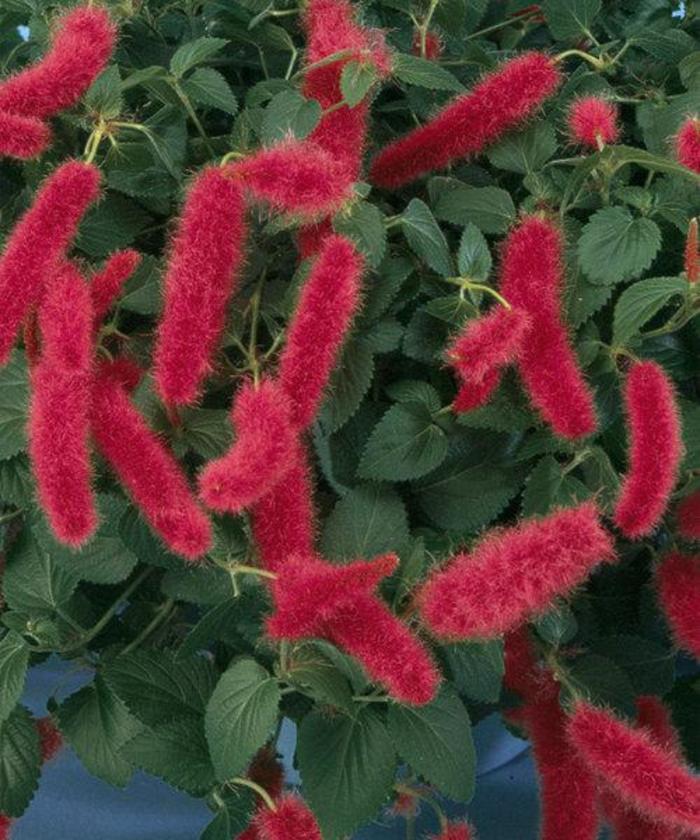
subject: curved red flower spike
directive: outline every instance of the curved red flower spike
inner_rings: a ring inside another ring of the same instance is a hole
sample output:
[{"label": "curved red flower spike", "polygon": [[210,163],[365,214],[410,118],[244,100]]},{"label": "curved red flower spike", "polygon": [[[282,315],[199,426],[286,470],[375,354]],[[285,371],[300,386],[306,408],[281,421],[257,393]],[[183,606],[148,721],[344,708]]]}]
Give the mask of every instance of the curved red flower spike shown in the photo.
[{"label": "curved red flower spike", "polygon": [[51,138],[51,132],[48,126],[38,119],[0,111],[0,156],[7,156],[25,160],[39,156],[49,145]]},{"label": "curved red flower spike", "polygon": [[134,272],[141,261],[141,256],[136,250],[127,249],[113,253],[101,269],[93,275],[90,284],[90,290],[96,328],[101,324],[110,309],[116,301],[125,283]]},{"label": "curved red flower spike", "polygon": [[700,118],[693,117],[684,122],[676,137],[676,153],[678,161],[684,166],[699,174],[700,172]]},{"label": "curved red flower spike", "polygon": [[679,645],[700,660],[700,555],[685,555],[678,552],[671,552],[663,558],[656,572],[656,580],[661,606],[668,620],[671,629]]},{"label": "curved red flower spike", "polygon": [[700,491],[696,491],[683,499],[679,505],[677,512],[678,528],[681,535],[685,538],[691,540],[700,540]]},{"label": "curved red flower spike", "polygon": [[614,144],[619,139],[618,111],[615,105],[598,96],[586,96],[575,101],[570,107],[568,117],[568,127],[572,142],[594,149],[598,149],[600,145]]}]

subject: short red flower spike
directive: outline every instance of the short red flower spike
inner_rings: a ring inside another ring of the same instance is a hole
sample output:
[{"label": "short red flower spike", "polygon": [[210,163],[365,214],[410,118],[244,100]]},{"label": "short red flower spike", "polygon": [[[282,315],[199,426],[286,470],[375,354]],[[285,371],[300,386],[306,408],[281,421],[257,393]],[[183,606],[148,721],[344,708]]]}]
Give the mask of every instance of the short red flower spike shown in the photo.
[{"label": "short red flower spike", "polygon": [[39,735],[42,760],[44,763],[52,760],[58,753],[63,745],[63,739],[61,733],[56,727],[51,717],[47,716],[36,720],[36,725]]},{"label": "short red flower spike", "polygon": [[586,96],[575,101],[570,107],[568,117],[568,124],[569,132],[572,142],[589,148],[598,149],[604,145],[613,144],[619,139],[618,111],[615,105],[598,96]]},{"label": "short red flower spike", "polygon": [[0,840],[10,840],[12,826],[14,821],[10,818],[4,815],[0,814]]},{"label": "short red flower spike", "polygon": [[501,292],[512,306],[524,310],[529,316],[531,325],[518,357],[518,365],[523,382],[532,402],[557,435],[569,439],[586,437],[596,430],[596,420],[593,397],[581,371],[563,320],[561,299],[564,285],[564,241],[560,230],[553,222],[538,216],[526,216],[504,241],[501,257]]},{"label": "short red flower spike", "polygon": [[314,816],[306,805],[298,796],[288,795],[277,801],[275,810],[265,808],[260,810],[255,819],[255,825],[259,840],[304,840],[323,840],[321,832]]},{"label": "short red flower spike", "polygon": [[680,421],[673,384],[661,366],[652,361],[636,362],[628,373],[623,394],[629,429],[629,445],[628,468],[614,512],[614,522],[625,536],[633,539],[648,535],[660,524],[676,481],[683,450]]},{"label": "short red flower spike", "polygon": [[199,478],[200,495],[205,504],[212,509],[236,513],[256,502],[274,487],[291,465],[291,459],[296,446],[296,434],[291,422],[288,400],[278,383],[264,380],[257,386],[246,382],[235,398],[232,413],[232,420],[236,435],[235,443],[225,455],[207,464]]},{"label": "short red flower spike", "polygon": [[570,743],[580,754],[586,764],[625,803],[649,819],[663,824],[678,831],[687,830],[697,834],[700,829],[700,779],[681,763],[672,750],[657,741],[648,731],[630,726],[616,717],[613,713],[580,701],[576,704],[567,725],[567,732]]},{"label": "short red flower spike", "polygon": [[7,112],[0,111],[0,156],[7,156],[25,160],[37,157],[45,151],[51,141],[51,133],[49,127],[40,120],[33,117],[27,117]]},{"label": "short red flower spike", "polygon": [[35,65],[0,83],[0,110],[26,116],[46,118],[75,105],[105,67],[114,49],[117,33],[109,15],[104,8],[96,6],[78,6],[59,19],[57,29],[48,53]]},{"label": "short red flower spike", "polygon": [[430,840],[476,840],[476,835],[473,829],[468,823],[462,822],[450,822],[438,835],[432,835]]},{"label": "short red flower spike", "polygon": [[677,513],[678,529],[681,535],[686,539],[691,540],[700,541],[700,491],[695,491],[681,501],[678,507]]},{"label": "short red flower spike", "polygon": [[157,389],[164,402],[173,405],[190,404],[198,398],[203,380],[211,371],[211,361],[225,326],[228,303],[235,291],[243,261],[246,236],[244,197],[239,184],[228,169],[212,165],[199,173],[190,186],[174,238],[164,282],[164,308],[158,331],[155,352],[155,381]]},{"label": "short red flower spike", "polygon": [[[443,46],[441,38],[436,32],[428,31],[425,36],[425,59],[436,61],[441,57],[443,50]],[[422,44],[420,32],[415,31],[412,44],[412,53],[420,57]]]},{"label": "short red flower spike", "polygon": [[495,529],[476,545],[470,554],[458,554],[444,570],[439,570],[427,581],[419,597],[423,616],[428,627],[438,637],[447,639],[490,638],[513,629],[529,617],[545,611],[556,597],[565,595],[584,581],[600,562],[614,560],[612,537],[602,527],[595,504],[588,502],[573,508],[557,511],[541,519],[527,520],[511,528]]},{"label": "short red flower spike", "polygon": [[694,218],[689,222],[684,258],[684,268],[687,278],[690,283],[696,283],[700,278],[700,255],[698,239],[698,219]]},{"label": "short red flower spike", "polygon": [[672,552],[664,557],[656,572],[656,580],[660,602],[674,636],[681,647],[700,659],[700,555],[685,555],[678,552]]},{"label": "short red flower spike", "polygon": [[48,286],[39,310],[39,325],[42,341],[42,355],[31,376],[32,391],[28,429],[30,458],[37,485],[38,498],[53,532],[58,540],[73,547],[81,546],[93,533],[97,525],[97,516],[91,484],[89,433],[93,356],[93,317],[88,286],[75,268],[66,264]]},{"label": "short red flower spike", "polygon": [[212,538],[211,525],[205,514],[197,505],[186,478],[175,458],[149,427],[133,405],[123,384],[121,369],[114,370],[113,366],[105,363],[100,366],[95,384],[92,417],[92,427],[95,443],[143,513],[146,519],[171,550],[189,560],[200,558],[211,546]]},{"label": "short red flower spike", "polygon": [[373,161],[370,173],[371,181],[379,187],[396,189],[427,173],[444,168],[454,161],[476,155],[536,113],[545,100],[555,92],[561,80],[560,74],[550,57],[542,53],[531,52],[513,59],[486,76],[468,93],[458,97],[427,123],[384,148]]},{"label": "short red flower spike", "polygon": [[141,262],[141,255],[135,250],[128,249],[112,254],[101,269],[92,276],[90,287],[96,327],[100,325],[110,309],[116,301],[125,283],[134,272]]},{"label": "short red flower spike", "polygon": [[99,170],[91,165],[75,161],[68,161],[55,170],[42,184],[31,208],[27,211],[11,233],[0,261],[0,299],[3,303],[0,309],[0,364],[6,363],[22,322],[39,299],[46,283],[75,235],[79,223],[88,207],[98,197],[100,176]]},{"label": "short red flower spike", "polygon": [[684,166],[699,174],[700,172],[700,118],[694,117],[685,121],[676,137],[676,153],[678,161]]},{"label": "short red flower spike", "polygon": [[401,702],[417,705],[425,704],[433,698],[440,681],[439,674],[426,649],[374,592],[380,581],[395,570],[398,559],[391,554],[368,562],[362,561],[336,566],[310,555],[289,558],[271,585],[276,611],[268,621],[268,631],[273,638],[294,640],[311,637],[327,639],[358,659],[372,679],[383,684],[391,696]]}]

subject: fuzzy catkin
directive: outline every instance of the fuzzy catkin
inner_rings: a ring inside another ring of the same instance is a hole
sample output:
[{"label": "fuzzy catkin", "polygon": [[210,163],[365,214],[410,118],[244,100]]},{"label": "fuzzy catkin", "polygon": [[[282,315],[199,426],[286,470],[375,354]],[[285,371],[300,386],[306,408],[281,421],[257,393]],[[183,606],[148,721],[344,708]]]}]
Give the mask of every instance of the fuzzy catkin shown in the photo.
[{"label": "fuzzy catkin", "polygon": [[692,218],[689,223],[684,256],[684,267],[687,280],[691,283],[696,283],[700,278],[700,255],[698,239],[698,218]]},{"label": "fuzzy catkin", "polygon": [[698,541],[700,538],[700,491],[695,491],[681,501],[678,507],[677,513],[678,529],[680,533],[685,539]]},{"label": "fuzzy catkin", "polygon": [[685,121],[682,126],[676,137],[676,155],[679,162],[684,166],[699,174],[700,172],[700,118],[694,117]]},{"label": "fuzzy catkin", "polygon": [[239,184],[229,169],[212,165],[200,172],[190,186],[174,238],[164,281],[164,308],[157,335],[155,353],[155,385],[162,399],[170,405],[190,404],[197,399],[204,379],[211,370],[211,361],[224,329],[228,303],[234,293],[243,261],[246,235],[244,198]]},{"label": "fuzzy catkin", "polygon": [[505,134],[536,113],[546,99],[556,91],[561,79],[559,72],[549,56],[538,52],[530,52],[511,60],[483,78],[470,92],[456,98],[430,121],[384,148],[375,158],[371,166],[370,180],[378,186],[391,189],[398,188],[429,172],[443,168],[454,161],[478,154]]},{"label": "fuzzy catkin", "polygon": [[619,136],[618,113],[615,105],[598,96],[586,96],[575,101],[570,107],[568,117],[568,126],[570,137],[573,143],[597,150],[599,145],[612,144],[618,141]]},{"label": "fuzzy catkin", "polygon": [[700,555],[685,555],[678,552],[671,552],[663,558],[656,572],[656,581],[660,603],[674,636],[681,647],[691,653],[696,659],[700,659]]},{"label": "fuzzy catkin", "polygon": [[92,276],[90,287],[95,324],[100,325],[110,309],[116,301],[125,283],[134,272],[141,261],[141,256],[136,250],[127,249],[113,253],[101,269]]},{"label": "fuzzy catkin", "polygon": [[305,803],[296,795],[287,795],[277,801],[275,811],[267,808],[260,809],[255,819],[255,826],[259,840],[314,840],[322,840],[322,835],[315,818]]},{"label": "fuzzy catkin", "polygon": [[614,511],[614,522],[626,537],[633,538],[647,536],[659,525],[667,507],[671,493],[676,482],[683,451],[680,422],[673,384],[661,366],[652,361],[636,362],[629,371],[624,385],[623,396],[629,431],[628,469]]},{"label": "fuzzy catkin", "polygon": [[474,381],[467,379],[462,382],[452,404],[453,410],[458,413],[464,413],[485,405],[491,398],[501,382],[501,371],[495,368],[488,371],[480,381]]},{"label": "fuzzy catkin", "polygon": [[74,236],[80,221],[88,207],[98,197],[100,176],[97,167],[76,161],[68,161],[55,170],[42,184],[32,205],[12,231],[0,260],[0,299],[4,303],[0,309],[0,364],[6,363],[22,322],[39,299],[45,286]]},{"label": "fuzzy catkin", "polygon": [[429,840],[476,840],[476,835],[472,827],[467,822],[450,822],[439,834],[430,836]]},{"label": "fuzzy catkin", "polygon": [[49,127],[39,119],[23,116],[0,110],[0,156],[7,156],[25,160],[39,156],[49,145],[51,138],[51,133]]},{"label": "fuzzy catkin", "polygon": [[458,554],[444,570],[437,570],[424,586],[419,596],[423,617],[430,630],[439,637],[447,639],[490,638],[511,630],[529,617],[545,611],[556,597],[565,595],[584,580],[600,562],[613,560],[614,556],[612,539],[602,526],[595,504],[588,502],[576,507],[557,511],[541,519],[526,520],[514,527],[497,529],[486,535],[469,553]]}]

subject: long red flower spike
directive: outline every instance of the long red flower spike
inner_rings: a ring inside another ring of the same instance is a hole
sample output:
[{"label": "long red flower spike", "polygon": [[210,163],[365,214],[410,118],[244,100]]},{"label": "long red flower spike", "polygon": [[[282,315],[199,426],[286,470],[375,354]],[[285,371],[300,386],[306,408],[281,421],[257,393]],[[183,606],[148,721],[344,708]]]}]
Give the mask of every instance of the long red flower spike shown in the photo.
[{"label": "long red flower spike", "polygon": [[266,808],[259,810],[254,822],[259,840],[301,840],[322,840],[322,834],[314,816],[304,802],[298,796],[288,795],[277,801],[275,810]]},{"label": "long red flower spike", "polygon": [[358,659],[372,679],[384,685],[391,696],[401,702],[417,705],[425,704],[433,698],[440,681],[439,674],[426,649],[374,592],[380,581],[394,571],[398,562],[396,556],[388,555],[370,562],[358,561],[340,566],[330,564],[312,555],[289,557],[271,586],[276,611],[268,621],[268,632],[273,638],[293,640],[311,637],[327,639]]},{"label": "long red flower spike", "polygon": [[370,177],[372,182],[378,186],[391,189],[399,188],[422,175],[445,167],[454,161],[476,155],[537,112],[545,100],[555,92],[561,80],[559,72],[549,56],[538,52],[530,52],[511,60],[485,77],[470,92],[458,97],[426,124],[390,144],[377,155],[371,166]]},{"label": "long red flower spike", "polygon": [[458,554],[444,570],[437,571],[423,587],[419,599],[426,624],[435,635],[448,639],[489,638],[511,630],[527,618],[545,611],[555,597],[564,595],[581,583],[601,561],[614,559],[613,540],[600,523],[596,505],[588,502],[576,507],[555,512],[542,519],[527,520],[516,526],[492,531],[468,554]]},{"label": "long red flower spike", "polygon": [[462,822],[452,822],[444,827],[439,834],[431,836],[430,840],[476,840],[476,835],[473,829],[468,823]]},{"label": "long red flower spike", "polygon": [[678,161],[684,166],[699,174],[700,172],[700,118],[694,117],[685,121],[676,137],[676,153]]},{"label": "long red flower spike", "polygon": [[664,557],[656,572],[656,581],[661,605],[670,625],[672,631],[679,645],[700,660],[700,555],[685,555],[678,552],[672,552]]},{"label": "long red flower spike", "polygon": [[678,507],[677,514],[678,530],[683,537],[689,540],[700,541],[700,491],[696,491],[682,500]]},{"label": "long red flower spike", "polygon": [[568,127],[570,136],[573,143],[594,149],[598,149],[603,145],[614,144],[619,138],[618,112],[615,105],[598,96],[587,96],[579,99],[570,106],[568,117]]},{"label": "long red flower spike", "polygon": [[88,286],[75,268],[66,264],[48,286],[39,310],[39,325],[42,341],[41,358],[31,374],[32,390],[28,429],[30,459],[37,484],[38,498],[53,532],[59,541],[75,547],[80,546],[93,534],[97,524],[97,516],[91,484],[89,428],[93,357],[93,317]]},{"label": "long red flower spike", "polygon": [[210,547],[212,540],[211,524],[202,510],[198,507],[187,480],[176,460],[145,422],[132,403],[122,380],[122,368],[114,370],[111,364],[103,363],[99,369],[95,384],[91,427],[96,445],[144,514],[146,519],[171,550],[189,560],[200,558]]},{"label": "long red flower spike", "polygon": [[629,445],[628,468],[614,512],[614,521],[622,533],[629,538],[638,538],[650,534],[660,523],[668,504],[671,493],[676,482],[683,451],[680,421],[673,384],[661,366],[651,361],[634,363],[627,376],[623,395],[629,430]]},{"label": "long red flower spike", "polygon": [[90,287],[96,326],[101,323],[115,302],[121,291],[124,284],[134,272],[140,263],[141,255],[135,250],[127,249],[113,253],[105,263],[101,270],[94,274],[91,280]]},{"label": "long red flower spike", "polygon": [[42,761],[45,763],[51,761],[58,753],[63,745],[63,739],[61,733],[56,727],[51,717],[46,716],[36,720],[36,725],[39,735]]},{"label": "long red flower spike", "polygon": [[178,405],[189,404],[197,399],[203,381],[210,371],[212,358],[224,329],[228,303],[234,292],[243,261],[246,235],[244,197],[239,183],[227,168],[209,167],[199,173],[189,190],[174,239],[164,283],[165,295],[163,314],[159,325],[155,351],[155,383],[161,397],[167,404]]},{"label": "long red flower spike", "polygon": [[657,741],[648,731],[630,726],[616,717],[613,713],[580,701],[574,708],[567,725],[567,732],[571,745],[578,751],[589,768],[616,793],[621,800],[651,820],[666,824],[670,828],[700,833],[700,779],[681,763],[672,750]]},{"label": "long red flower spike", "polygon": [[51,137],[51,132],[46,124],[35,118],[0,111],[0,156],[8,156],[26,160],[39,156],[48,147]]},{"label": "long red flower spike", "polygon": [[235,443],[225,455],[207,464],[199,479],[200,497],[210,509],[235,513],[257,501],[277,484],[289,467],[289,459],[296,446],[296,434],[291,422],[289,404],[286,396],[278,384],[272,381],[263,381],[257,386],[247,382],[236,396],[232,411],[232,420],[236,433]]},{"label": "long red flower spike", "polygon": [[116,38],[116,29],[106,9],[96,6],[81,6],[74,9],[61,18],[49,51],[37,64],[0,83],[0,110],[26,116],[46,118],[74,105],[81,97],[106,65],[114,49]]},{"label": "long red flower spike", "polygon": [[684,267],[687,279],[691,283],[696,283],[700,278],[700,255],[698,239],[698,218],[692,218],[689,224],[684,255]]},{"label": "long red flower spike", "polygon": [[15,227],[9,238],[0,262],[0,299],[3,303],[0,309],[0,365],[6,363],[22,322],[32,307],[38,302],[44,287],[76,232],[79,223],[87,208],[98,197],[100,176],[99,169],[73,160],[63,164],[43,182],[33,204]]},{"label": "long red flower spike", "polygon": [[597,428],[593,397],[581,371],[563,320],[561,299],[564,283],[564,244],[561,232],[553,222],[539,216],[527,216],[510,234],[504,242],[501,257],[501,291],[510,304],[525,311],[530,317],[531,327],[519,353],[518,364],[523,382],[533,404],[558,435],[569,440],[588,436]]},{"label": "long red flower spike", "polygon": [[338,234],[326,238],[301,293],[287,336],[279,367],[279,381],[292,403],[293,421],[299,428],[304,429],[311,423],[317,411],[341,346],[359,302],[363,260],[351,241]]}]

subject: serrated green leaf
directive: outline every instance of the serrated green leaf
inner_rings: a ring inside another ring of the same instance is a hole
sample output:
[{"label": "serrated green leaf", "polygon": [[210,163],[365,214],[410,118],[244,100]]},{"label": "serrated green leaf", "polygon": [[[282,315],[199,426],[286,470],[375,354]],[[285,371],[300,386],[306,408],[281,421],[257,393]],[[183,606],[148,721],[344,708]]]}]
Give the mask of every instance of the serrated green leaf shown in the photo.
[{"label": "serrated green leaf", "polygon": [[37,787],[40,773],[41,756],[38,731],[30,713],[23,706],[16,706],[10,715],[0,726],[0,813],[8,817],[18,818],[22,815],[30,803]]},{"label": "serrated green leaf", "polygon": [[25,506],[32,500],[33,486],[27,457],[22,454],[6,459],[0,460],[0,498],[3,502],[21,507]]},{"label": "serrated green leaf", "polygon": [[374,372],[374,362],[372,348],[360,339],[349,340],[344,348],[330,382],[329,393],[322,409],[322,423],[332,431],[337,430],[354,415],[371,384]]},{"label": "serrated green leaf", "polygon": [[504,664],[503,643],[500,639],[481,642],[466,642],[444,645],[441,649],[444,653],[457,690],[471,699],[483,703],[496,703],[500,695],[503,676],[505,668]]},{"label": "serrated green leaf", "polygon": [[649,321],[675,296],[685,297],[689,289],[688,283],[685,279],[677,277],[659,277],[642,280],[629,287],[620,295],[615,306],[613,333],[613,341],[618,346],[623,346],[640,332],[642,328]]},{"label": "serrated green leaf", "polygon": [[489,149],[488,158],[493,165],[500,169],[525,175],[538,170],[552,157],[558,147],[554,127],[549,122],[539,121],[521,131],[511,134]]},{"label": "serrated green leaf", "polygon": [[418,309],[413,315],[405,331],[402,346],[404,354],[412,359],[433,364],[442,357],[444,350],[447,334],[447,323],[436,318],[427,311],[427,307]]},{"label": "serrated green leaf", "polygon": [[182,78],[189,70],[210,59],[228,43],[227,39],[206,37],[201,37],[184,44],[177,49],[170,61],[170,71],[178,78]]},{"label": "serrated green leaf", "polygon": [[380,264],[385,255],[387,237],[383,214],[375,205],[365,201],[356,201],[351,204],[347,211],[342,211],[334,218],[333,225],[335,231],[351,238],[367,259],[370,266],[375,267]]},{"label": "serrated green leaf", "polygon": [[416,402],[424,404],[430,412],[437,412],[441,407],[441,403],[440,396],[435,388],[428,383],[420,380],[401,380],[392,383],[385,388],[386,393],[389,398],[400,403],[414,403]]},{"label": "serrated green leaf", "polygon": [[16,631],[10,631],[0,642],[0,726],[10,716],[21,696],[24,689],[29,658],[29,648],[21,636]]},{"label": "serrated green leaf", "polygon": [[465,227],[461,237],[457,260],[459,276],[482,283],[487,279],[492,267],[492,260],[488,245],[484,236],[477,226],[469,222]]},{"label": "serrated green leaf", "polygon": [[555,508],[572,506],[588,498],[591,494],[585,485],[565,470],[565,466],[561,464],[550,454],[540,460],[529,476],[523,493],[522,510],[522,516],[529,517],[540,515],[545,515]]},{"label": "serrated green leaf", "polygon": [[75,571],[68,571],[40,546],[26,529],[20,538],[12,546],[2,580],[4,598],[10,608],[22,612],[32,613],[51,612],[64,607],[73,595],[79,579]]},{"label": "serrated green leaf", "polygon": [[350,107],[355,107],[365,98],[370,89],[377,79],[376,69],[372,63],[357,61],[349,61],[344,66],[341,73],[340,83],[341,93],[346,104]]},{"label": "serrated green leaf", "polygon": [[196,103],[216,108],[235,117],[238,110],[238,103],[236,98],[224,76],[218,71],[211,68],[197,68],[190,77],[183,81],[182,88],[189,98]]},{"label": "serrated green leaf", "polygon": [[124,105],[122,91],[123,90],[119,67],[115,65],[111,65],[98,76],[85,94],[84,101],[85,108],[92,114],[108,121],[117,119],[121,113]]},{"label": "serrated green leaf", "polygon": [[9,362],[0,372],[0,460],[12,457],[22,450],[27,448],[25,429],[27,422],[29,398],[29,389],[27,365],[24,353],[14,350]]},{"label": "serrated green leaf", "polygon": [[299,92],[286,90],[274,96],[265,109],[261,132],[261,136],[264,143],[271,144],[287,138],[290,134],[300,140],[305,138],[311,133],[318,123],[321,117],[321,107],[316,100],[305,99]]},{"label": "serrated green leaf", "polygon": [[569,642],[575,637],[578,630],[578,624],[575,616],[568,604],[562,603],[537,619],[534,623],[535,628],[538,634],[545,642],[556,647]]},{"label": "serrated green leaf", "polygon": [[151,222],[151,217],[135,202],[123,196],[112,193],[106,197],[104,201],[88,212],[81,226],[76,245],[92,257],[105,257],[114,251],[132,244],[138,235]]},{"label": "serrated green leaf", "polygon": [[589,31],[601,9],[601,0],[544,0],[542,7],[546,20],[552,34],[556,39],[563,40],[577,37]]},{"label": "serrated green leaf", "polygon": [[516,218],[516,210],[510,194],[501,188],[493,187],[474,187],[460,184],[442,192],[435,203],[434,211],[437,218],[459,225],[473,224],[485,233],[493,234],[504,233]]},{"label": "serrated green leaf", "polygon": [[410,247],[418,257],[425,261],[428,266],[438,273],[444,276],[450,276],[453,272],[452,260],[446,239],[429,207],[421,199],[413,198],[402,215],[402,231]]},{"label": "serrated green leaf", "polygon": [[624,671],[610,659],[596,654],[585,654],[577,659],[568,669],[567,680],[563,688],[564,697],[570,685],[580,696],[597,705],[611,706],[622,714],[632,718],[635,714],[635,691]]},{"label": "serrated green leaf", "polygon": [[395,53],[392,69],[393,75],[400,80],[409,84],[427,88],[433,90],[462,91],[463,87],[459,80],[448,71],[440,66],[435,62],[403,53]]},{"label": "serrated green leaf", "polygon": [[652,695],[663,696],[672,689],[674,680],[674,652],[658,642],[638,636],[626,635],[610,636],[594,640],[591,651],[610,660],[624,671],[638,695]]},{"label": "serrated green leaf", "polygon": [[296,651],[287,671],[284,675],[285,680],[298,687],[321,705],[331,705],[352,715],[355,710],[352,698],[352,693],[348,679],[329,659],[310,646],[306,646],[300,650]]},{"label": "serrated green leaf", "polygon": [[228,411],[224,409],[218,409],[196,408],[183,413],[181,430],[182,440],[186,445],[207,460],[221,457],[230,446],[232,441],[232,430]]}]

